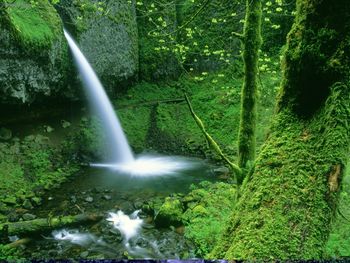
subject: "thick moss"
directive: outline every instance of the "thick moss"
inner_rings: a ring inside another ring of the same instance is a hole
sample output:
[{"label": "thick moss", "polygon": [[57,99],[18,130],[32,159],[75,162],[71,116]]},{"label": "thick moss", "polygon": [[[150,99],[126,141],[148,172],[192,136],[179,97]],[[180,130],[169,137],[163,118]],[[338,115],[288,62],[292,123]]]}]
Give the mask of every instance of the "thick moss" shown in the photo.
[{"label": "thick moss", "polygon": [[[289,36],[284,68],[285,72],[279,104],[278,114],[275,116],[270,135],[257,160],[253,171],[243,184],[242,195],[232,216],[223,237],[210,256],[229,259],[320,259],[330,231],[330,223],[336,210],[339,191],[344,169],[348,160],[350,127],[348,123],[350,116],[349,73],[349,43],[350,28],[345,22],[350,12],[350,8],[345,1],[334,2],[329,0],[317,1],[298,0],[298,17]],[[331,29],[334,37],[317,39],[310,38]],[[326,76],[326,81],[320,86],[319,80]],[[315,54],[315,62],[311,59],[310,54]],[[328,64],[333,59],[340,63]],[[319,52],[316,57],[315,46]],[[335,43],[334,38],[339,42]]]},{"label": "thick moss", "polygon": [[53,42],[62,36],[62,23],[56,11],[47,0],[41,0],[34,4],[30,4],[28,1],[22,0],[16,0],[13,4],[9,4],[5,11],[6,11],[5,19],[7,20],[9,26],[19,42],[26,48],[30,49],[34,48],[38,49],[43,48],[49,48]]}]

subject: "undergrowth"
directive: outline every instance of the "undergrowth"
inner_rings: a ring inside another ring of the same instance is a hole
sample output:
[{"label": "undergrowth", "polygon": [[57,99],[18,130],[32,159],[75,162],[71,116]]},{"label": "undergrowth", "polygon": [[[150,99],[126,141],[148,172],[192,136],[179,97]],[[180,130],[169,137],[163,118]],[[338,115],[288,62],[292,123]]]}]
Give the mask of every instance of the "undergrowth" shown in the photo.
[{"label": "undergrowth", "polygon": [[234,186],[222,182],[216,183],[202,182],[198,187],[193,186],[191,193],[184,198],[190,203],[187,204],[188,208],[183,215],[183,219],[185,223],[185,237],[193,242],[196,246],[196,255],[202,258],[212,250],[215,243],[219,240],[223,230],[224,230],[224,224],[234,208],[235,204],[235,195],[236,191]]}]

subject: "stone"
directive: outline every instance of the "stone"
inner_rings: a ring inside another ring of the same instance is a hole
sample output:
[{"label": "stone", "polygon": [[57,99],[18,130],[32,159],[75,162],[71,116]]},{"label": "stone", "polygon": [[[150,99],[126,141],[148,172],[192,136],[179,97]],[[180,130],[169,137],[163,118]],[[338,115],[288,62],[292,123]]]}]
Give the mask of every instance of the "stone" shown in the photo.
[{"label": "stone", "polygon": [[18,222],[20,218],[18,214],[14,212],[11,212],[11,213],[7,215],[8,221],[11,222]]},{"label": "stone", "polygon": [[2,200],[3,203],[10,205],[16,205],[17,202],[16,197],[10,196]]},{"label": "stone", "polygon": [[[10,6],[24,14],[20,21],[25,21],[25,23],[12,18],[5,15],[1,22],[0,31],[0,87],[0,102],[6,104],[17,104],[30,103],[34,101],[39,101],[59,93],[64,95],[64,90],[72,89],[68,84],[69,65],[67,43],[64,38],[62,27],[62,21],[52,5],[41,2],[35,7],[31,6],[28,1],[29,7],[25,7],[16,1]],[[35,34],[29,34],[28,31],[33,32],[37,27],[44,28],[48,28],[51,33]],[[29,8],[30,12],[23,12]]]},{"label": "stone", "polygon": [[24,208],[29,210],[34,208],[31,202],[29,201],[31,200],[26,199],[23,203],[22,205]]},{"label": "stone", "polygon": [[84,258],[83,259],[88,257],[89,253],[88,251],[85,251],[80,254],[80,258]]},{"label": "stone", "polygon": [[0,203],[0,214],[2,213],[6,213],[10,210],[9,209],[5,203],[1,202]]},{"label": "stone", "polygon": [[33,197],[31,198],[31,202],[34,206],[38,206],[42,204],[42,198],[38,197]]},{"label": "stone", "polygon": [[94,201],[94,199],[93,198],[89,196],[90,197],[86,197],[85,200],[85,201],[90,203]]},{"label": "stone", "polygon": [[132,80],[137,77],[138,67],[138,29],[136,21],[136,14],[135,1],[128,2],[124,0],[103,1],[105,10],[108,10],[108,15],[102,15],[96,14],[96,11],[88,11],[85,7],[83,12],[81,7],[73,1],[69,0],[61,0],[57,8],[61,16],[66,18],[67,23],[66,27],[69,31],[77,36],[76,40],[79,46],[101,80],[105,88],[108,93],[114,93],[115,86],[127,85],[129,80]]},{"label": "stone", "polygon": [[73,196],[70,196],[70,200],[74,205],[77,201],[77,199],[75,195],[71,195]]},{"label": "stone", "polygon": [[171,197],[167,197],[164,202],[155,218],[155,223],[156,227],[167,227],[172,226],[177,227],[182,225],[183,205],[179,199]]},{"label": "stone", "polygon": [[104,195],[101,197],[105,200],[110,200],[113,198],[109,195]]},{"label": "stone", "polygon": [[224,166],[220,167],[213,169],[213,172],[215,176],[219,177],[223,177],[223,176],[227,177],[228,176],[230,172],[229,168],[228,168]]},{"label": "stone", "polygon": [[35,219],[37,217],[35,215],[28,213],[24,213],[26,214],[22,215],[23,220],[27,221]]}]

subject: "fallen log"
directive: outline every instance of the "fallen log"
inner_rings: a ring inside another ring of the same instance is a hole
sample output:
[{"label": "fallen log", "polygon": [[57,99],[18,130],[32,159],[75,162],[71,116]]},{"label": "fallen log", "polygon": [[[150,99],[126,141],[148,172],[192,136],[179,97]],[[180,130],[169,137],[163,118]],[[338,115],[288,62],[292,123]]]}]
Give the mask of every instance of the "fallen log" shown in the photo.
[{"label": "fallen log", "polygon": [[32,220],[27,221],[11,222],[0,224],[0,234],[8,236],[17,235],[24,235],[43,232],[49,231],[58,228],[79,224],[94,222],[100,221],[103,217],[102,215],[94,214],[81,214],[77,215],[67,216],[63,216],[48,218],[40,218]]}]

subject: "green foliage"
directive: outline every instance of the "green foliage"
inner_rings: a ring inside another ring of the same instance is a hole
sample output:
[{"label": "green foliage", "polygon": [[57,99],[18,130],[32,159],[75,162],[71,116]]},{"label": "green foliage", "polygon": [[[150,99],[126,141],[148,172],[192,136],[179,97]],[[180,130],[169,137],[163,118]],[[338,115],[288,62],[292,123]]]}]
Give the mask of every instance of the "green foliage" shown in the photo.
[{"label": "green foliage", "polygon": [[204,258],[213,248],[214,244],[219,241],[224,229],[224,223],[231,213],[235,206],[235,201],[236,191],[234,186],[224,183],[216,183],[202,182],[199,187],[195,187],[184,199],[187,204],[188,208],[184,214],[183,219],[185,223],[185,237],[195,243],[197,256]]},{"label": "green foliage", "polygon": [[6,143],[0,143],[0,198],[11,205],[16,205],[17,200],[23,200],[27,195],[32,197],[33,189],[39,186],[48,189],[65,180],[70,175],[76,171],[76,168],[73,164],[68,166],[63,164],[64,160],[60,153],[60,149],[52,147],[48,138],[40,135],[30,135],[21,140],[17,140]]},{"label": "green foliage", "polygon": [[20,260],[21,257],[19,251],[14,248],[9,247],[5,245],[0,244],[0,260],[4,260],[4,263],[6,260],[6,262],[10,261],[17,262],[24,262],[24,259]]},{"label": "green foliage", "polygon": [[46,1],[38,1],[31,3],[24,0],[17,0],[6,8],[6,14],[4,18],[7,20],[7,24],[9,25],[17,39],[24,47],[31,49],[49,48],[54,40],[58,39],[62,34],[62,23],[55,9]]}]

